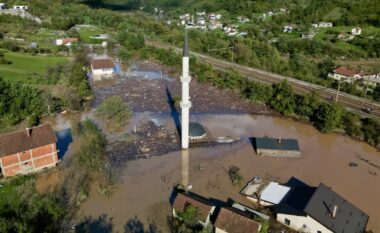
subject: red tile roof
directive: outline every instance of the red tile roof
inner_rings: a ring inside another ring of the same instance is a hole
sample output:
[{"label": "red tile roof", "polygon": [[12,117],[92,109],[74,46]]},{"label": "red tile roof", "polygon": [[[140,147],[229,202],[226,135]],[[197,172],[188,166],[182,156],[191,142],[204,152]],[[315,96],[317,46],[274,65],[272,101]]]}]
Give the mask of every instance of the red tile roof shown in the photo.
[{"label": "red tile roof", "polygon": [[39,126],[32,128],[23,130],[12,133],[0,135],[0,157],[17,153],[54,143],[56,143],[57,140],[52,128],[48,123],[44,125]]},{"label": "red tile roof", "polygon": [[221,208],[219,213],[215,221],[214,226],[225,231],[229,233],[258,233],[261,227],[260,223],[255,221],[242,213],[243,214],[237,213],[241,211],[224,208]]},{"label": "red tile roof", "polygon": [[64,38],[62,43],[64,44],[73,43],[78,43],[78,38]]},{"label": "red tile roof", "polygon": [[335,71],[336,74],[345,75],[343,76],[350,77],[354,77],[356,75],[361,75],[362,71],[352,70],[346,67],[342,66],[340,67],[338,67]]},{"label": "red tile roof", "polygon": [[199,214],[199,220],[203,221],[204,223],[207,219],[208,215],[210,212],[212,208],[212,206],[211,206],[204,201],[195,199],[195,197],[191,197],[182,193],[178,193],[176,198],[173,203],[172,208],[179,212],[183,212],[190,206],[191,206],[197,209]]},{"label": "red tile roof", "polygon": [[91,65],[93,69],[103,69],[112,68],[114,67],[114,63],[113,63],[112,59],[106,58],[108,59],[94,59],[91,61]]}]

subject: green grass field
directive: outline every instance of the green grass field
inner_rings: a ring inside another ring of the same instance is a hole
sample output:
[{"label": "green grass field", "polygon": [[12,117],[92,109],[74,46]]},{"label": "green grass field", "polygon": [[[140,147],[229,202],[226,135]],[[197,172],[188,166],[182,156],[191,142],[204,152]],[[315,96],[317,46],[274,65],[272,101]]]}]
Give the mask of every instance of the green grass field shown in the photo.
[{"label": "green grass field", "polygon": [[64,63],[68,61],[68,59],[64,57],[54,56],[48,56],[36,55],[34,56],[30,54],[10,52],[4,53],[4,58],[8,61],[12,61],[12,64],[0,64],[0,76],[8,80],[13,80],[20,81],[26,83],[40,83],[43,76],[46,71],[48,67],[51,67],[61,63]]},{"label": "green grass field", "polygon": [[87,28],[82,28],[79,30],[80,40],[81,42],[88,43],[100,43],[103,41],[101,40],[95,40],[89,37],[104,33],[101,29],[93,27],[89,27]]}]

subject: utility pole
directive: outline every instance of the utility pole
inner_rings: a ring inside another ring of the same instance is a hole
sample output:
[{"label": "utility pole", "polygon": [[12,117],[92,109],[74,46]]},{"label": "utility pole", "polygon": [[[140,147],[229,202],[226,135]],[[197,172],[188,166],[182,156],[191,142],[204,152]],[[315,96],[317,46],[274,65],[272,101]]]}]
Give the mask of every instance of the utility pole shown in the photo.
[{"label": "utility pole", "polygon": [[337,104],[338,100],[340,89],[341,80],[339,78],[338,83],[338,88],[335,100],[335,104],[336,102]]}]

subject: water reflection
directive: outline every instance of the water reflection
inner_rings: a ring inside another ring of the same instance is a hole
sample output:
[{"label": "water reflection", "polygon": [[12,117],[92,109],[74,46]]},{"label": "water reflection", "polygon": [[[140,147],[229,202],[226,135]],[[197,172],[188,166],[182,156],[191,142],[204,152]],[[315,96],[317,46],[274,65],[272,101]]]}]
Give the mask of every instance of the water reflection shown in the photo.
[{"label": "water reflection", "polygon": [[186,190],[189,188],[189,150],[183,150],[181,151],[182,169],[182,185],[184,186]]},{"label": "water reflection", "polygon": [[69,146],[73,141],[71,128],[67,128],[56,132],[57,141],[58,157],[61,160],[67,151],[69,147]]}]

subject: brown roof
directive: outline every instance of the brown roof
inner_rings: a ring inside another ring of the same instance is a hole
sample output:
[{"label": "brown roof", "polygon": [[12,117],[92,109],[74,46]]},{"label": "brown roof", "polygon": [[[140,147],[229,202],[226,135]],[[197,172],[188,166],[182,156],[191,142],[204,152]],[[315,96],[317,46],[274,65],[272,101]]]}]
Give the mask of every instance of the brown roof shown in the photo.
[{"label": "brown roof", "polygon": [[183,212],[185,211],[187,207],[191,206],[197,209],[198,209],[199,216],[199,220],[203,221],[204,223],[207,219],[207,217],[210,212],[212,208],[212,206],[211,206],[204,201],[199,199],[195,197],[191,197],[183,193],[178,193],[175,200],[174,201],[172,206],[176,211]]},{"label": "brown roof", "polygon": [[113,63],[112,59],[94,59],[91,61],[91,65],[93,69],[99,69],[112,68],[114,67],[114,63]]},{"label": "brown roof", "polygon": [[78,38],[64,38],[63,40],[63,44],[74,43],[78,43]]},{"label": "brown roof", "polygon": [[247,216],[244,215],[244,213],[240,214],[239,215],[238,210],[234,210],[225,208],[221,208],[219,213],[215,221],[214,226],[225,231],[229,233],[258,233],[260,229],[261,225],[261,224],[255,221]]},{"label": "brown roof", "polygon": [[346,67],[342,66],[340,67],[338,67],[335,71],[335,73],[346,76],[347,77],[354,77],[356,75],[360,75],[361,73],[360,71],[352,70]]},{"label": "brown roof", "polygon": [[19,131],[12,133],[0,135],[0,157],[13,154],[35,148],[42,146],[48,145],[56,142],[57,140],[55,135],[50,125],[46,124],[40,126],[29,129],[29,137],[27,129]]}]

